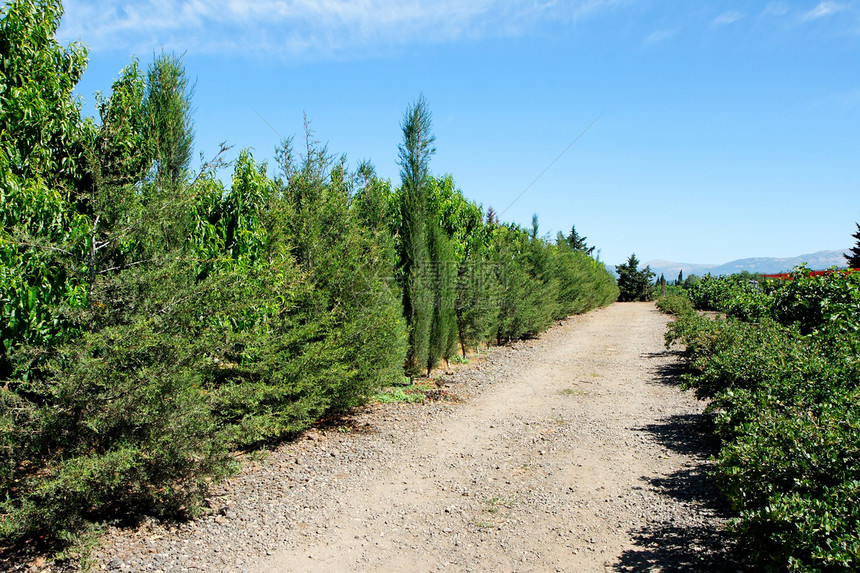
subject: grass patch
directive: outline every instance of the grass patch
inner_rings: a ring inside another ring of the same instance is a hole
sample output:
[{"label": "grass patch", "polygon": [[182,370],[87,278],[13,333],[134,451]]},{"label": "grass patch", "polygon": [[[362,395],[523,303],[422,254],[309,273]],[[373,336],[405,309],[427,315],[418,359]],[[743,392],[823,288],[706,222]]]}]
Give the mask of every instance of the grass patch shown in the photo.
[{"label": "grass patch", "polygon": [[560,393],[564,395],[573,396],[582,396],[587,395],[590,393],[584,390],[572,388],[561,389]]},{"label": "grass patch", "polygon": [[425,379],[402,385],[392,386],[384,388],[372,396],[371,401],[377,403],[422,403],[426,401],[439,401],[456,403],[462,401],[459,397],[447,390],[439,388],[432,380]]},{"label": "grass patch", "polygon": [[495,496],[484,500],[484,505],[481,515],[470,520],[471,525],[480,529],[494,529],[499,528],[508,521],[508,510],[512,509],[517,502],[515,498],[506,499]]},{"label": "grass patch", "polygon": [[384,388],[372,396],[371,402],[384,403],[423,403],[428,396],[427,394],[437,389],[432,382],[425,380],[421,380],[409,383],[407,378],[405,378],[406,383],[402,385],[392,386]]}]

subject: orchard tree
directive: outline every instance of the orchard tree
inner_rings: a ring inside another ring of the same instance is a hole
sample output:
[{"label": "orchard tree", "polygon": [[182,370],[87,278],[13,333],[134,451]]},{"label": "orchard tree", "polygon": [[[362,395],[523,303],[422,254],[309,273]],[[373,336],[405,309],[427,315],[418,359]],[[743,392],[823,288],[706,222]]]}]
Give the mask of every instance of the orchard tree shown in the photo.
[{"label": "orchard tree", "polygon": [[641,270],[638,269],[639,261],[634,253],[631,255],[626,263],[615,267],[619,276],[618,281],[618,286],[620,290],[619,301],[644,301],[650,298],[650,289],[652,280],[655,276],[648,266]]},{"label": "orchard tree", "polygon": [[9,375],[12,369],[10,355],[22,344],[40,345],[58,342],[75,331],[61,308],[68,310],[86,306],[86,292],[80,286],[85,271],[81,264],[85,258],[90,222],[82,212],[89,194],[90,180],[85,170],[84,143],[91,135],[93,125],[81,121],[79,104],[72,93],[87,64],[86,49],[80,44],[60,45],[54,38],[62,13],[60,2],[11,1],[0,5],[0,224],[0,378]]}]

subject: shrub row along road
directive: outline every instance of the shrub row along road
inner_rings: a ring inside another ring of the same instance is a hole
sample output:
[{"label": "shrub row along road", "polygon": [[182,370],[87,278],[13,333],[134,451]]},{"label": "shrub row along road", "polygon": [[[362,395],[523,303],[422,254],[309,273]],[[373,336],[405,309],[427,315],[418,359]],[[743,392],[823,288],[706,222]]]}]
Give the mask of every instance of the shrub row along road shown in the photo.
[{"label": "shrub row along road", "polygon": [[166,524],[145,520],[135,529],[110,530],[97,556],[99,568],[117,570],[211,570],[265,572],[310,571],[640,571],[738,570],[726,557],[723,510],[705,475],[713,446],[701,413],[703,405],[679,390],[675,358],[663,349],[662,335],[668,320],[649,303],[624,303],[567,320],[535,340],[492,350],[477,362],[443,378],[442,400],[422,405],[398,404],[369,406],[352,417],[309,432],[246,467],[240,475],[217,488],[210,499],[212,513],[191,524]]}]

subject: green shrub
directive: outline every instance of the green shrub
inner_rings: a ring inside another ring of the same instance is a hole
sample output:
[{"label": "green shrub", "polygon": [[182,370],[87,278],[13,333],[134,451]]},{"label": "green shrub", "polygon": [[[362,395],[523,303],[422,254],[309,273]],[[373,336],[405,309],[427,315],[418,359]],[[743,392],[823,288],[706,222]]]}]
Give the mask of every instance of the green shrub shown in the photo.
[{"label": "green shrub", "polygon": [[717,413],[717,430],[724,443],[718,459],[718,482],[741,516],[734,528],[762,569],[772,571],[855,571],[860,563],[860,513],[857,509],[860,481],[860,337],[854,325],[859,312],[856,277],[839,273],[812,278],[801,269],[790,282],[755,286],[746,279],[703,279],[692,292],[699,305],[728,312],[730,318],[715,320],[691,313],[682,313],[667,331],[667,344],[682,343],[691,369],[684,383],[700,397],[711,399],[709,409]]},{"label": "green shrub", "polygon": [[668,294],[665,296],[661,296],[656,299],[656,306],[662,311],[668,314],[679,316],[695,312],[690,298],[684,291]]},{"label": "green shrub", "polygon": [[787,281],[773,293],[773,313],[774,319],[784,324],[798,323],[803,332],[807,333],[821,329],[836,328],[845,332],[860,333],[860,273],[845,273],[835,272],[812,277],[802,266],[793,273],[793,279]]}]

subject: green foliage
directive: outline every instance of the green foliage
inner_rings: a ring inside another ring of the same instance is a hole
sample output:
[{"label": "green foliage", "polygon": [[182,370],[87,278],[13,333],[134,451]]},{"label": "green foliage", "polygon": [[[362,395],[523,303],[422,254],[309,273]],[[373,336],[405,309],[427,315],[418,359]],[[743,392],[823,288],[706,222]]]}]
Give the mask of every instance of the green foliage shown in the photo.
[{"label": "green foliage", "polygon": [[693,313],[694,309],[692,302],[686,292],[682,291],[681,292],[669,293],[665,296],[658,297],[656,301],[657,308],[666,313],[678,316]]},{"label": "green foliage", "polygon": [[457,188],[452,176],[431,179],[430,211],[435,214],[435,223],[450,239],[450,253],[440,260],[452,265],[456,273],[454,289],[454,305],[457,338],[465,357],[467,348],[476,348],[494,339],[498,328],[499,300],[501,288],[495,267],[488,259],[489,249],[489,228],[483,224],[483,213],[480,206],[466,199],[461,190]]},{"label": "green foliage", "polygon": [[[134,58],[130,65],[121,70],[120,77],[112,84],[110,96],[104,97],[102,93],[95,94],[101,123],[87,150],[88,168],[94,173],[97,183],[112,190],[121,190],[142,180],[148,170],[153,157],[152,143],[147,136],[148,120],[145,105],[147,86],[146,80],[139,68],[139,62]],[[132,199],[126,196],[113,198],[120,201]]]},{"label": "green foliage", "polygon": [[551,290],[552,286],[542,281],[538,273],[548,270],[541,266],[543,262],[539,251],[544,243],[537,239],[533,241],[527,231],[515,225],[494,227],[491,237],[492,259],[497,268],[499,281],[502,286],[501,304],[497,337],[499,343],[515,339],[534,336],[549,326],[552,322],[555,311],[556,293]]},{"label": "green foliage", "polygon": [[793,272],[793,280],[787,281],[774,291],[772,312],[774,319],[783,324],[797,323],[804,333],[833,329],[848,333],[860,333],[860,273],[852,273],[844,274],[836,272],[810,277],[805,267],[800,267]]},{"label": "green foliage", "polygon": [[800,267],[788,282],[752,284],[748,276],[702,280],[700,293],[693,290],[696,299],[729,314],[728,319],[714,320],[686,311],[669,328],[666,341],[683,343],[692,369],[685,382],[699,397],[711,399],[710,409],[717,412],[717,428],[724,444],[718,459],[718,481],[741,516],[734,528],[763,569],[774,571],[855,571],[860,563],[860,513],[856,510],[860,479],[860,360],[860,334],[855,323],[860,312],[860,286],[855,275],[836,272],[816,277]]},{"label": "green foliage", "polygon": [[558,296],[559,312],[556,318],[582,313],[594,308],[605,306],[618,298],[619,290],[616,282],[604,265],[590,256],[588,249],[569,247],[560,242],[555,251],[555,272],[558,283]]},{"label": "green foliage", "polygon": [[651,296],[651,284],[654,274],[647,265],[642,271],[638,269],[639,261],[633,253],[625,264],[615,266],[618,276],[618,287],[620,292],[618,299],[621,301],[642,301],[649,300]]},{"label": "green foliage", "polygon": [[431,325],[428,358],[426,366],[428,377],[441,358],[447,361],[456,353],[457,335],[457,319],[455,306],[457,273],[457,268],[452,239],[436,224],[431,224],[428,230],[430,265],[423,280],[431,281],[430,288],[434,294],[434,300]]},{"label": "green foliage", "polygon": [[723,312],[728,315],[744,320],[754,321],[771,315],[771,306],[773,301],[770,295],[773,285],[760,276],[746,272],[741,272],[733,275],[716,277],[707,275],[689,286],[688,291],[691,299],[697,309]]},{"label": "green foliage", "polygon": [[578,234],[555,245],[514,225],[503,226],[463,195],[450,176],[434,179],[427,170],[433,142],[427,105],[422,97],[405,114],[401,151],[402,185],[396,192],[365,163],[352,172],[344,158],[333,158],[307,127],[304,152],[296,155],[288,139],[276,154],[281,173],[275,177],[246,150],[237,156],[229,185],[216,176],[219,158],[192,178],[189,169],[192,129],[189,85],[179,57],[161,54],[143,74],[136,59],[121,71],[109,94],[97,96],[99,120],[83,119],[71,93],[87,61],[81,46],[63,47],[53,39],[62,10],[58,2],[4,3],[0,40],[0,219],[0,538],[6,546],[38,536],[61,545],[96,523],[126,513],[194,515],[209,484],[234,470],[229,450],[289,436],[322,417],[359,405],[403,378],[455,357],[456,349],[537,334],[556,319],[614,301],[619,290]]},{"label": "green foliage", "polygon": [[0,16],[0,165],[0,278],[0,376],[10,375],[14,368],[16,349],[22,344],[48,344],[74,336],[75,328],[66,317],[66,311],[86,304],[86,291],[80,286],[90,220],[76,209],[77,190],[88,191],[90,181],[84,171],[83,142],[88,136],[88,126],[79,118],[79,105],[71,94],[86,65],[86,50],[76,43],[64,49],[53,38],[63,12],[59,2],[36,3],[17,1],[4,4]]},{"label": "green foliage", "polygon": [[411,383],[405,386],[392,386],[381,390],[372,396],[372,400],[383,404],[396,403],[420,403],[424,402],[428,388],[425,384],[415,383]]},{"label": "green foliage", "polygon": [[66,196],[73,191],[84,176],[80,154],[85,128],[79,117],[80,104],[72,97],[72,91],[85,70],[87,61],[86,49],[78,43],[63,48],[53,37],[60,23],[62,7],[59,1],[33,2],[14,0],[4,4],[0,13],[0,127],[0,138],[4,167],[15,177],[24,179],[39,178],[50,187],[59,187]]}]

